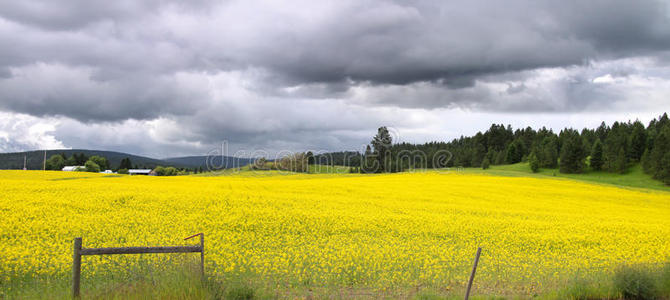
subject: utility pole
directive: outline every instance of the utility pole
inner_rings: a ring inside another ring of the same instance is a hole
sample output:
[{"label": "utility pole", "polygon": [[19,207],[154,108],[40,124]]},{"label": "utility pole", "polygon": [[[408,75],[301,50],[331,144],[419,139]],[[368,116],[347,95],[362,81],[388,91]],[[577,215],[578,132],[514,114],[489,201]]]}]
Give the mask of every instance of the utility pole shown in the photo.
[{"label": "utility pole", "polygon": [[48,151],[44,150],[44,155],[43,166],[43,170],[46,170],[46,158],[47,152]]},{"label": "utility pole", "polygon": [[27,170],[26,165],[27,156],[25,154],[24,157],[24,163],[23,170]]}]

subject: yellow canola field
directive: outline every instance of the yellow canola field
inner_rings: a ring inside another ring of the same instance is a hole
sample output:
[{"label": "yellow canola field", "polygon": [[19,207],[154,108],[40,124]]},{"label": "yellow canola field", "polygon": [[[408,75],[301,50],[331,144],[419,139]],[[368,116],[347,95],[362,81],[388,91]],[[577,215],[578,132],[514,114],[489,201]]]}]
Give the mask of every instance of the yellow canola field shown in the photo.
[{"label": "yellow canola field", "polygon": [[[0,273],[6,283],[18,278],[47,276],[66,279],[70,271],[72,238],[82,236],[85,247],[181,245],[195,242],[181,239],[197,232],[205,232],[207,275],[222,278],[253,278],[278,287],[358,287],[381,290],[403,287],[427,286],[459,289],[466,281],[477,245],[484,248],[476,280],[479,290],[508,290],[531,292],[547,290],[579,275],[606,274],[621,263],[642,263],[655,264],[666,261],[670,252],[670,193],[641,191],[562,180],[430,172],[381,175],[282,175],[267,172],[265,176],[238,175],[215,177],[180,176],[172,177],[113,176],[98,174],[68,172],[0,171]],[[83,276],[127,268],[122,258],[107,259],[85,257]]]}]

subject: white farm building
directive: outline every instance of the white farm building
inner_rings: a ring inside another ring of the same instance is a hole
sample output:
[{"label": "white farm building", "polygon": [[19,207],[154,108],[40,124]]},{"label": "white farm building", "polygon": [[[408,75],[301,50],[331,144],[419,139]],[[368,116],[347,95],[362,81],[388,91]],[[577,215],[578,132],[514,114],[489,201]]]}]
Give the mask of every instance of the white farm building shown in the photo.
[{"label": "white farm building", "polygon": [[78,169],[85,169],[85,166],[66,166],[62,168],[62,171],[76,171]]},{"label": "white farm building", "polygon": [[129,169],[128,172],[129,175],[151,175],[152,169]]}]

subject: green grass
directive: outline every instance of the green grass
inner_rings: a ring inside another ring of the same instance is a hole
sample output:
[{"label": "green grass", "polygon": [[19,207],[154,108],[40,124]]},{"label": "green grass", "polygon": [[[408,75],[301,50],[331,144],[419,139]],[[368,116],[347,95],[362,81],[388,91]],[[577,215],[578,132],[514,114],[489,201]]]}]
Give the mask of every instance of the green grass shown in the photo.
[{"label": "green grass", "polygon": [[532,173],[527,162],[509,165],[501,165],[491,166],[490,169],[484,170],[477,168],[467,168],[463,169],[464,172],[516,177],[520,176],[527,177],[545,178],[549,177],[556,178],[563,178],[601,184],[613,185],[624,188],[647,189],[666,191],[670,191],[670,187],[657,180],[652,179],[650,175],[644,173],[639,164],[633,165],[624,174],[612,173],[601,171],[589,171],[579,174],[568,174],[560,173],[558,169],[551,169],[541,168],[538,173]]},{"label": "green grass", "polygon": [[[205,177],[214,176],[223,176],[239,174],[244,175],[249,175],[253,174],[258,176],[271,175],[278,175],[278,173],[285,174],[292,174],[288,171],[266,170],[251,170],[249,166],[244,166],[239,168],[229,169],[211,172],[207,172],[196,174],[190,176],[201,176]],[[349,174],[351,168],[344,166],[320,165],[310,165],[308,174]]]},{"label": "green grass", "polygon": [[[612,185],[623,188],[646,189],[665,191],[670,191],[670,187],[657,180],[652,179],[650,175],[644,173],[639,164],[632,165],[624,174],[613,173],[601,171],[589,171],[579,174],[568,174],[560,173],[558,169],[553,169],[541,168],[538,173],[533,173],[526,161],[521,163],[506,165],[492,165],[487,171],[480,168],[465,168],[460,170],[467,173],[514,177],[557,178],[563,178],[594,183]],[[259,171],[251,172],[249,166],[245,166],[237,169],[228,169],[220,171],[197,174],[192,176],[222,176],[238,174],[253,174],[257,176],[272,176],[277,175],[277,171]],[[309,174],[349,174],[349,167],[343,166],[317,165],[310,165]]]},{"label": "green grass", "polygon": [[350,168],[345,166],[320,165],[310,165],[309,172],[311,174],[347,174],[350,172]]}]

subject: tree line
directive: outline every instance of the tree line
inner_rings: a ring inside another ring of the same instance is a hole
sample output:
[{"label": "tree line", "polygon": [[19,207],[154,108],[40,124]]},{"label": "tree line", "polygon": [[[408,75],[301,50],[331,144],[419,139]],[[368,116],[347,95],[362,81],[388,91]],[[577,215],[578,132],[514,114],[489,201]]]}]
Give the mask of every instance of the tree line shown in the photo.
[{"label": "tree line", "polygon": [[[50,156],[45,165],[47,170],[62,170],[66,166],[79,166],[78,171],[97,172],[104,170],[110,169],[109,161],[105,157],[94,155],[89,158],[83,153],[73,153],[69,158],[63,153]],[[127,163],[130,163],[129,159]]]},{"label": "tree line", "polygon": [[492,165],[513,164],[527,161],[532,171],[537,172],[542,168],[557,169],[562,173],[581,173],[589,171],[602,171],[614,173],[625,173],[633,164],[640,163],[645,173],[665,183],[670,185],[670,122],[666,113],[651,121],[646,126],[639,121],[615,122],[610,126],[602,122],[600,126],[594,129],[585,128],[580,131],[572,128],[566,128],[557,133],[545,127],[536,130],[530,127],[514,130],[510,125],[494,124],[487,130],[468,137],[462,136],[447,142],[431,142],[422,144],[394,143],[386,127],[380,127],[363,154],[356,152],[336,152],[310,156],[310,164],[326,164],[350,166],[353,172],[369,173],[398,172],[408,169],[458,167],[480,167],[485,169]]},{"label": "tree line", "polygon": [[[88,158],[84,153],[74,153],[68,157],[64,152],[50,156],[45,165],[47,170],[61,170],[66,166],[78,166],[77,171],[96,172],[100,172],[106,170],[112,170],[120,174],[128,174],[128,170],[131,169],[144,168],[144,166],[133,165],[131,159],[127,157],[122,159],[117,167],[112,167],[107,157],[95,155]],[[182,175],[194,173],[195,174],[204,172],[202,167],[191,169],[170,167],[156,166],[154,170],[157,176],[169,176]]]}]

